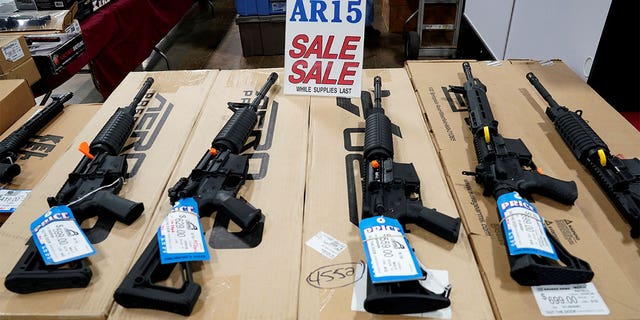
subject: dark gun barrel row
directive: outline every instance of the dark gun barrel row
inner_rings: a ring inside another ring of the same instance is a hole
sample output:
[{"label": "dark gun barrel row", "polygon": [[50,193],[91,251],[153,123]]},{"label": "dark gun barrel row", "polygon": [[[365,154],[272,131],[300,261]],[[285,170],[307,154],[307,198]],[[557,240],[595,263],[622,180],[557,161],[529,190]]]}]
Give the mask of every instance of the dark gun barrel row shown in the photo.
[{"label": "dark gun barrel row", "polygon": [[19,128],[12,133],[0,142],[0,183],[10,183],[14,177],[20,174],[21,170],[20,166],[14,163],[17,158],[18,150],[25,145],[29,138],[41,130],[59,114],[63,111],[64,103],[73,98],[73,93],[67,93],[60,96],[54,97],[52,102],[39,112],[35,114]]},{"label": "dark gun barrel row", "polygon": [[549,105],[545,112],[554,125],[557,131],[576,158],[587,168],[615,206],[620,214],[631,225],[630,236],[634,238],[640,237],[640,160],[636,158],[630,159],[622,159],[612,154],[606,144],[582,117],[582,111],[578,110],[574,112],[565,107],[558,104],[533,73],[529,73],[525,76]]}]

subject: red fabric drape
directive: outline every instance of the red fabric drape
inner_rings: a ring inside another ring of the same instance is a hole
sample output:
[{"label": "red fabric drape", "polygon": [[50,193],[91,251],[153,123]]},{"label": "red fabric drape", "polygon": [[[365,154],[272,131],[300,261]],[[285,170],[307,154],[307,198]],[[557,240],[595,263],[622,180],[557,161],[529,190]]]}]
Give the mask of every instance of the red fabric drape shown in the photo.
[{"label": "red fabric drape", "polygon": [[33,93],[37,96],[55,88],[69,79],[88,63],[93,60],[93,75],[99,84],[101,93],[106,99],[125,77],[130,72],[150,55],[154,47],[180,19],[193,3],[189,0],[112,0],[110,3],[80,23],[84,41],[86,46],[86,51],[64,68],[60,74],[42,79],[33,86]]}]

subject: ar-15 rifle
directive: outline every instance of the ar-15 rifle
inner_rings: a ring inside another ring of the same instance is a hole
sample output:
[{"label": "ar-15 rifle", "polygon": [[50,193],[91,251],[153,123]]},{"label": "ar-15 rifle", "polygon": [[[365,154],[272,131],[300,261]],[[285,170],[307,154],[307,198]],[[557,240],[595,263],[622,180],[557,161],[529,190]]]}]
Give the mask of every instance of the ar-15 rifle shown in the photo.
[{"label": "ar-15 rifle", "polygon": [[607,145],[593,130],[582,117],[582,109],[572,112],[568,108],[557,103],[533,73],[529,73],[525,76],[549,105],[545,112],[553,123],[557,131],[575,156],[589,171],[614,204],[620,213],[631,226],[630,236],[634,238],[640,237],[640,162],[639,158],[627,159],[622,159],[611,154]]},{"label": "ar-15 rifle", "polygon": [[[468,107],[469,117],[465,119],[473,135],[473,142],[478,163],[475,172],[463,171],[465,175],[475,176],[475,180],[484,187],[484,196],[492,195],[497,199],[502,195],[513,192],[517,192],[524,197],[529,197],[534,193],[539,194],[568,205],[573,204],[578,195],[575,183],[560,180],[541,174],[532,160],[532,155],[521,140],[504,138],[498,132],[498,122],[494,119],[486,94],[486,88],[478,79],[473,77],[469,63],[463,62],[463,69],[467,80],[463,87],[451,86],[450,91],[463,94]],[[592,279],[593,273],[588,263],[571,255],[551,233],[544,226],[544,230],[564,267],[555,260],[535,254],[511,254],[507,246],[512,278],[521,285],[538,285],[584,283]],[[507,243],[506,234],[503,234]]]},{"label": "ar-15 rifle", "polygon": [[[168,191],[171,204],[183,198],[193,197],[197,204],[200,216],[210,216],[216,211],[221,215],[228,217],[242,229],[240,235],[257,232],[260,238],[264,222],[264,217],[261,212],[243,199],[237,199],[236,195],[246,179],[249,164],[247,155],[240,155],[243,146],[257,122],[257,111],[261,101],[266,105],[268,101],[266,95],[279,76],[275,73],[271,73],[265,84],[251,103],[229,103],[229,108],[235,112],[214,139],[210,148],[206,152],[187,178],[182,178]],[[201,286],[194,282],[189,262],[161,264],[158,240],[154,237],[114,294],[115,301],[127,308],[143,308],[161,310],[186,315],[191,313],[201,291]],[[159,281],[166,280],[178,264],[182,267],[183,285],[178,289],[155,284]]]},{"label": "ar-15 rifle", "polygon": [[[370,93],[366,91],[361,97],[366,120],[365,129],[363,175],[363,198],[362,219],[380,215],[396,219],[406,228],[406,223],[412,223],[452,243],[457,242],[460,225],[460,218],[452,218],[433,209],[423,207],[420,195],[420,180],[412,163],[397,163],[392,160],[394,152],[390,119],[385,114],[381,104],[381,78],[377,75],[374,79],[374,87],[375,107],[372,103]],[[448,290],[441,294],[436,294],[421,286],[418,280],[376,284],[368,276],[366,297],[363,307],[369,312],[383,314],[420,313],[444,308],[450,305]]]},{"label": "ar-15 rifle", "polygon": [[53,119],[63,111],[64,103],[73,97],[73,93],[67,93],[60,96],[54,97],[52,102],[39,112],[35,114],[24,124],[0,142],[0,183],[10,183],[14,177],[21,173],[21,167],[15,163],[19,155],[18,151],[27,142],[29,138],[42,129]]},{"label": "ar-15 rifle", "polygon": [[[66,204],[73,213],[79,224],[97,214],[98,220],[91,229],[85,230],[88,238],[92,243],[97,243],[105,239],[116,221],[130,225],[144,212],[144,204],[131,201],[118,196],[126,178],[128,177],[126,157],[120,153],[134,127],[136,108],[153,83],[153,78],[147,78],[142,87],[128,107],[118,108],[94,139],[89,146],[85,141],[79,146],[84,156],[56,195],[47,199],[50,207]],[[29,293],[54,289],[86,287],[92,276],[92,271],[84,259],[75,260],[61,265],[46,265],[36,247],[34,241],[30,238],[27,249],[5,280],[5,288],[17,293]]]}]

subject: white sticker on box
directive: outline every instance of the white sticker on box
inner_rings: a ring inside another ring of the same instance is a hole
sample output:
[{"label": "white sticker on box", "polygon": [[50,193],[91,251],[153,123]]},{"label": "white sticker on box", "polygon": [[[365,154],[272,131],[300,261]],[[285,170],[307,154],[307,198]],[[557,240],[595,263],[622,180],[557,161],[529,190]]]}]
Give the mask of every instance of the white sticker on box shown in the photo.
[{"label": "white sticker on box", "polygon": [[609,309],[602,298],[599,294],[594,284],[590,282],[585,284],[533,286],[531,288],[537,303],[540,311],[543,316],[567,316],[590,315],[607,315],[610,313]]},{"label": "white sticker on box", "polygon": [[32,190],[12,190],[0,189],[0,213],[10,213],[14,212],[17,208],[26,198],[31,191]]},{"label": "white sticker on box", "polygon": [[14,62],[17,61],[25,56],[24,52],[18,40],[13,40],[15,41],[12,41],[8,44],[2,47],[2,52],[4,56],[5,59],[10,62]]},{"label": "white sticker on box", "polygon": [[333,259],[341,253],[347,246],[346,244],[340,241],[328,234],[322,231],[320,231],[314,236],[310,239],[306,241],[306,245],[317,251],[322,254],[329,259]]},{"label": "white sticker on box", "polygon": [[[367,273],[363,264],[358,264],[356,267],[356,274],[365,274],[355,283],[352,295],[351,311],[366,312],[364,308],[364,301],[366,297],[368,271]],[[449,284],[448,271],[444,270],[426,269],[428,277],[424,280],[419,280],[420,284],[427,289],[437,294],[442,294],[444,291],[449,289]],[[410,314],[403,314],[406,316],[443,319],[451,319],[452,315],[452,310],[450,306],[449,307],[429,312]]]}]

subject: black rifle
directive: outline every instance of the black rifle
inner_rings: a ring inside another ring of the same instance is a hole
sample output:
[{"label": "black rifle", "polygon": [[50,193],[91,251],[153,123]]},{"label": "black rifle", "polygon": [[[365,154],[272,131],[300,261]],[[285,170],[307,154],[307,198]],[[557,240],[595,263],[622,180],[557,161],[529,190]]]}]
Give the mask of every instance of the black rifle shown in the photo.
[{"label": "black rifle", "polygon": [[21,173],[21,167],[15,163],[19,154],[19,149],[25,145],[29,138],[41,130],[62,111],[64,107],[64,103],[73,97],[73,93],[68,93],[54,98],[52,102],[39,112],[35,114],[24,124],[0,142],[0,183],[10,183],[14,177]]},{"label": "black rifle", "polygon": [[[116,220],[128,225],[134,222],[144,211],[144,204],[131,201],[118,196],[126,178],[128,177],[126,156],[120,154],[134,127],[136,107],[141,101],[153,83],[153,78],[147,78],[142,87],[128,107],[118,108],[88,147],[83,157],[55,197],[49,197],[47,201],[50,207],[66,204],[70,208],[79,224],[92,217],[98,216],[98,220],[92,228],[84,231],[91,243],[98,243],[107,237]],[[87,287],[92,276],[92,271],[84,258],[59,265],[46,265],[31,238],[27,249],[9,275],[5,278],[5,288],[17,293],[29,293],[54,289]]]},{"label": "black rifle", "polygon": [[[182,198],[193,197],[198,205],[198,210],[201,217],[211,216],[215,212],[235,222],[242,230],[237,236],[253,235],[253,247],[260,243],[264,221],[264,217],[261,212],[243,199],[236,198],[237,193],[246,180],[249,159],[247,155],[240,155],[242,149],[258,120],[257,113],[260,103],[264,98],[264,106],[268,103],[267,93],[278,78],[277,73],[271,73],[267,81],[251,103],[229,103],[229,108],[235,112],[212,141],[211,149],[207,150],[188,178],[182,178],[168,191],[171,204]],[[154,236],[140,257],[114,294],[115,301],[127,308],[143,308],[161,310],[186,315],[191,313],[201,291],[200,285],[194,282],[189,262],[161,264],[160,253],[157,239]],[[166,280],[178,264],[182,269],[183,285],[179,288],[175,288],[157,285],[158,281]]]},{"label": "black rifle", "polygon": [[[573,204],[577,197],[577,190],[575,182],[563,181],[541,174],[532,160],[532,156],[522,140],[503,138],[498,132],[498,122],[494,118],[486,94],[486,88],[478,79],[473,77],[469,63],[463,62],[463,69],[467,80],[463,87],[451,86],[450,91],[463,94],[468,107],[469,117],[465,119],[473,135],[473,142],[478,163],[474,172],[463,171],[465,175],[475,176],[475,181],[483,186],[485,196],[493,195],[496,199],[500,196],[514,191],[525,197],[529,197],[533,194],[539,194],[567,205]],[[511,277],[521,285],[539,285],[585,283],[592,279],[593,273],[588,263],[571,255],[545,227],[545,232],[564,266],[552,259],[531,254],[508,255],[511,268]]]},{"label": "black rifle", "polygon": [[582,117],[582,110],[570,111],[567,107],[559,105],[539,81],[533,73],[529,73],[525,76],[550,106],[544,111],[553,123],[557,131],[575,156],[589,171],[614,204],[620,213],[631,226],[630,236],[637,239],[640,235],[640,162],[639,158],[627,159],[622,159],[611,154],[607,145],[593,130]]},{"label": "black rifle", "polygon": [[[390,119],[385,114],[381,104],[381,79],[378,75],[374,79],[374,87],[375,107],[371,101],[370,92],[363,92],[362,103],[366,118],[365,129],[363,173],[363,198],[362,219],[382,215],[396,219],[406,228],[406,223],[412,223],[452,243],[457,242],[460,225],[460,218],[452,218],[437,211],[423,206],[420,196],[420,180],[412,163],[397,163],[392,160],[394,152]],[[448,290],[441,294],[436,294],[421,286],[418,280],[376,284],[368,276],[367,285],[367,294],[364,304],[365,310],[372,313],[387,314],[420,313],[444,308],[450,305]]]}]

